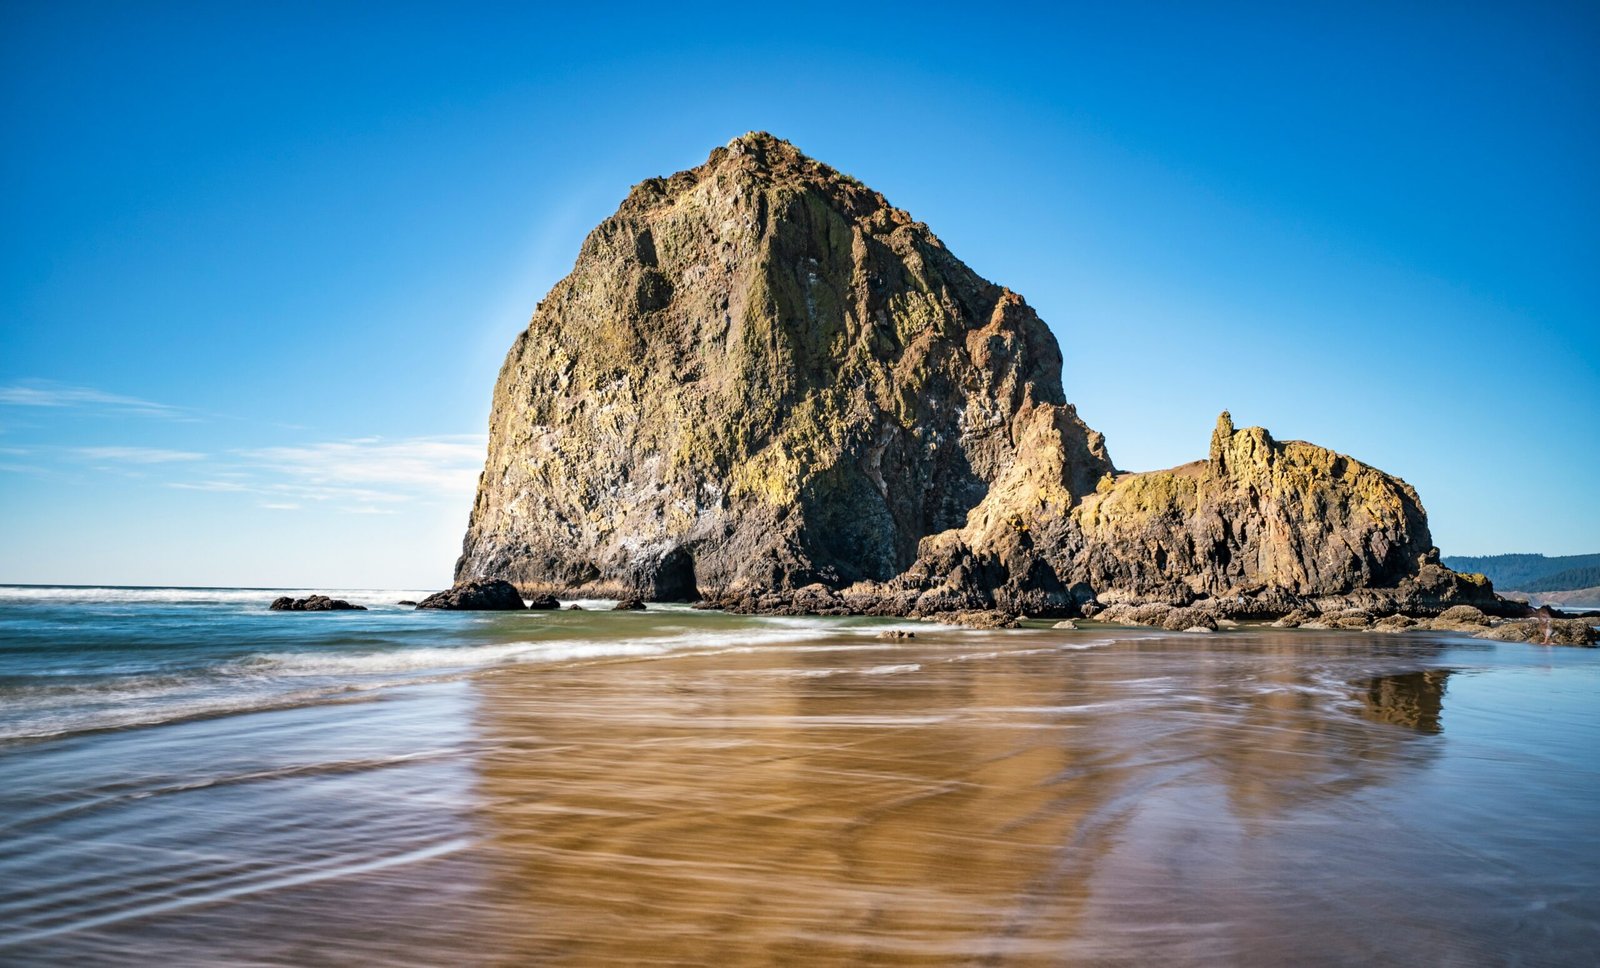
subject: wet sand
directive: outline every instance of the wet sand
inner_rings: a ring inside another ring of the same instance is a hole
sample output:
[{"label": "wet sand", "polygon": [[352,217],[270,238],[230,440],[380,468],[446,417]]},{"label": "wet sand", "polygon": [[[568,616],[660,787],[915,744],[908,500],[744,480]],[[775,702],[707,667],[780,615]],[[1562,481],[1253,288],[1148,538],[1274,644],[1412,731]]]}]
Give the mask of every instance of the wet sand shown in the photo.
[{"label": "wet sand", "polygon": [[[1425,637],[1258,631],[1204,637],[1103,631],[984,633],[929,630],[902,644],[846,633],[779,645],[485,670],[456,681],[400,688],[372,701],[202,721],[31,750],[36,770],[99,769],[135,797],[21,825],[35,859],[56,865],[55,882],[31,872],[36,909],[55,913],[0,953],[26,963],[195,963],[236,958],[264,964],[837,965],[1585,964],[1600,947],[1600,839],[1592,822],[1600,803],[1600,666],[1593,653]],[[208,785],[184,792],[144,791],[182,754]],[[32,802],[71,806],[74,797],[40,788]],[[19,912],[18,892],[0,888],[0,914]],[[94,897],[113,919],[95,926],[84,897]],[[199,857],[163,874],[183,843]],[[0,875],[19,873],[14,850]]]}]

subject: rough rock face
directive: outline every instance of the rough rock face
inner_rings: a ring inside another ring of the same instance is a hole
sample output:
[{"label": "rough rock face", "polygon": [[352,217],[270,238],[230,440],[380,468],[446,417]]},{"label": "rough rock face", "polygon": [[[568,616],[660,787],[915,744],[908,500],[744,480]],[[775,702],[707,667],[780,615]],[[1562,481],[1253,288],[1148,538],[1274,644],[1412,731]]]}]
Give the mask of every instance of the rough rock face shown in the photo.
[{"label": "rough rock face", "polygon": [[1298,607],[1435,614],[1454,604],[1498,605],[1487,582],[1440,566],[1416,492],[1402,481],[1334,452],[1219,420],[1208,459],[1163,472],[1121,473],[1063,395],[1057,341],[1020,296],[977,277],[920,224],[876,193],[767,134],[746,135],[715,151],[702,167],[642,183],[585,241],[573,271],[549,293],[509,352],[495,389],[489,449],[456,579],[505,578],[525,592],[694,600],[747,610],[936,615],[978,611],[1066,616],[1120,603],[1204,604],[1215,617],[1279,616]]},{"label": "rough rock face", "polygon": [[1078,495],[1059,485],[1060,443],[1049,433],[1030,441],[1013,467],[974,510],[964,528],[928,539],[922,558],[902,579],[925,591],[918,598],[980,598],[990,589],[1001,606],[1039,614],[1067,612],[1089,600],[1187,605],[1200,599],[1227,603],[1221,615],[1281,614],[1308,604],[1319,610],[1355,608],[1381,613],[1435,614],[1456,603],[1499,606],[1486,579],[1454,573],[1439,564],[1418,495],[1407,483],[1345,456],[1300,441],[1278,442],[1260,427],[1237,430],[1225,411],[1214,430],[1208,459],[1162,472],[1107,474],[1091,493]]},{"label": "rough rock face", "polygon": [[983,280],[950,254],[930,231],[878,194],[769,135],[748,135],[714,151],[704,166],[636,186],[617,212],[589,234],[573,270],[541,303],[502,367],[494,396],[489,452],[456,576],[511,579],[523,590],[660,599],[893,578],[913,562],[923,536],[959,526],[1014,460],[1024,428],[1043,423],[1056,428],[1070,457],[1062,486],[1086,489],[1112,468],[1100,438],[1078,420],[1060,388],[1061,354],[1051,333],[1019,296]]},{"label": "rough rock face", "polygon": [[[417,605],[417,609],[470,610],[521,610],[525,608],[522,598],[515,587],[505,580],[493,579],[489,580],[472,580],[458,583],[450,589],[428,596]],[[542,608],[554,607],[547,604],[540,604]]]},{"label": "rough rock face", "polygon": [[289,596],[279,596],[269,606],[269,610],[280,611],[326,611],[367,610],[365,606],[355,605],[345,600],[334,599],[323,595],[312,595],[305,598],[295,599]]}]

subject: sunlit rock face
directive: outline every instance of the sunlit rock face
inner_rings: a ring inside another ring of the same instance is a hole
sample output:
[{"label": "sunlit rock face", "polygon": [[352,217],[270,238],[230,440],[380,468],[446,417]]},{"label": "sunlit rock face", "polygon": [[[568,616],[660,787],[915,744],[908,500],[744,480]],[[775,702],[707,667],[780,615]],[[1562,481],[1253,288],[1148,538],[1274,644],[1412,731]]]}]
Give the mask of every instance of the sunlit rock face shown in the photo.
[{"label": "sunlit rock face", "polygon": [[507,577],[528,592],[550,590],[688,598],[703,590],[775,589],[891,578],[912,562],[922,537],[959,525],[1015,459],[1022,428],[1045,419],[1067,438],[1075,462],[1065,470],[1064,485],[1082,493],[1112,467],[1100,440],[1066,404],[1060,383],[1061,354],[1051,333],[1020,297],[979,277],[948,252],[932,232],[878,194],[769,135],[752,134],[714,151],[703,166],[637,185],[616,213],[589,234],[573,270],[544,300],[506,358],[494,395],[490,448],[456,578]]},{"label": "sunlit rock face", "polygon": [[1208,458],[1168,470],[1106,475],[1088,495],[1048,486],[1062,462],[1061,443],[1048,433],[1035,436],[961,529],[930,539],[914,573],[925,585],[944,575],[943,594],[950,594],[948,575],[979,575],[978,583],[1000,591],[1000,606],[1038,612],[1092,594],[1102,602],[1139,601],[1181,604],[1210,599],[1229,602],[1242,614],[1275,614],[1303,604],[1431,614],[1458,602],[1493,603],[1492,589],[1480,576],[1461,576],[1439,565],[1422,504],[1410,484],[1344,455],[1300,441],[1279,442],[1260,426],[1236,430],[1229,414],[1223,412],[1212,436]]},{"label": "sunlit rock face", "polygon": [[548,294],[510,350],[495,389],[487,456],[456,579],[505,578],[525,592],[713,600],[733,607],[911,613],[990,608],[1044,615],[1077,613],[1087,602],[1233,600],[1245,611],[1283,612],[1304,602],[1355,596],[1360,607],[1435,612],[1452,603],[1493,601],[1489,586],[1439,567],[1418,494],[1404,482],[1341,454],[1220,419],[1206,460],[1165,471],[1121,474],[1062,393],[1062,354],[1053,335],[1021,297],[974,274],[924,226],[860,183],[766,134],[749,134],[713,151],[703,166],[640,184],[585,241],[573,271]]}]

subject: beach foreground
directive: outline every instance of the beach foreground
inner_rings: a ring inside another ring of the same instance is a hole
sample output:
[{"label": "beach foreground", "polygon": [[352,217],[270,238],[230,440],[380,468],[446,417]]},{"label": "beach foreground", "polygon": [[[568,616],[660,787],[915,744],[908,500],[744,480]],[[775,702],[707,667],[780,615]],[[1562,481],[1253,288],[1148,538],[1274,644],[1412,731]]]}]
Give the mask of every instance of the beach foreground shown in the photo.
[{"label": "beach foreground", "polygon": [[[1249,629],[1207,636],[1107,629],[977,632],[886,620],[742,617],[655,608],[645,613],[420,614],[391,606],[392,592],[368,596],[369,613],[267,614],[262,593],[0,590],[0,962],[24,964],[1109,964],[1584,964],[1599,945],[1600,653],[1448,637]],[[914,640],[879,640],[891,628],[914,630]]]}]

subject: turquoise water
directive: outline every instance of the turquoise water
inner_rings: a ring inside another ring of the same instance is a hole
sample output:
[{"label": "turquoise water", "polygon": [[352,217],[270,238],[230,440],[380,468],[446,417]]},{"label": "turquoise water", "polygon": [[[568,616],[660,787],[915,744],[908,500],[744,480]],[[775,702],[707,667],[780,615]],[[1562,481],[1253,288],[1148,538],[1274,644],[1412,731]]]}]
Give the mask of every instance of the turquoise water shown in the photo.
[{"label": "turquoise water", "polygon": [[[418,591],[338,592],[371,612],[268,613],[275,590],[0,588],[0,964],[1508,964],[1592,965],[1600,928],[1600,652],[1445,637],[1250,629],[1208,636],[1107,629],[974,632],[905,621],[731,616],[682,609],[503,614],[416,612],[392,603]],[[915,629],[914,640],[879,641],[886,628]]]}]

